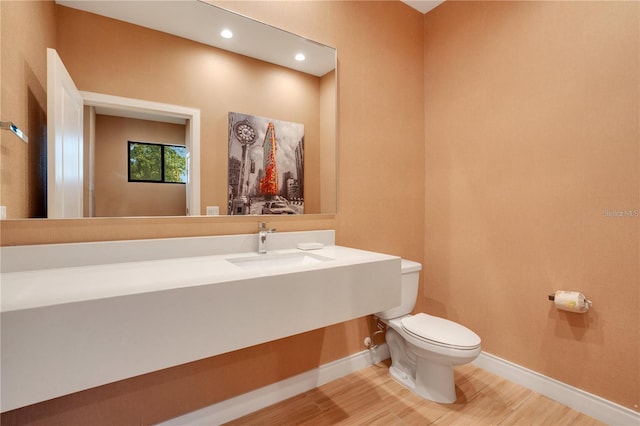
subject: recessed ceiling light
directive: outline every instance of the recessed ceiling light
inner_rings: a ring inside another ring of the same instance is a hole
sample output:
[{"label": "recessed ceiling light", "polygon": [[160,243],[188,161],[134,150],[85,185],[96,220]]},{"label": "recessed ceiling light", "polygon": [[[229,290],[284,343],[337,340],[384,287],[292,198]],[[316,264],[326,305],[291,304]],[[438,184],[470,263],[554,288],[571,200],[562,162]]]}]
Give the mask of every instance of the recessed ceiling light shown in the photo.
[{"label": "recessed ceiling light", "polygon": [[298,61],[304,61],[305,59],[305,55],[301,53],[299,53],[295,55],[295,59]]},{"label": "recessed ceiling light", "polygon": [[229,39],[233,37],[233,35],[232,31],[228,29],[225,29],[221,31],[220,35],[224,38]]}]

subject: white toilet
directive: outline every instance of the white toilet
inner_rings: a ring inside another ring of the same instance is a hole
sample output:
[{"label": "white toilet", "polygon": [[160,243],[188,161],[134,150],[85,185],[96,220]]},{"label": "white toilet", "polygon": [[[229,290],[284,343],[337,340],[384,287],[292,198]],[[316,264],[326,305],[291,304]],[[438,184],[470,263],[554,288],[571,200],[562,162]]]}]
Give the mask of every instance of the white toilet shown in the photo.
[{"label": "white toilet", "polygon": [[415,305],[417,297],[421,264],[403,259],[401,270],[401,306],[374,314],[387,325],[386,340],[390,350],[392,364],[389,370],[394,379],[422,397],[439,403],[453,403],[456,399],[453,366],[465,364],[474,360],[481,353],[481,340],[479,336],[465,327],[450,320],[421,313],[409,315]]}]

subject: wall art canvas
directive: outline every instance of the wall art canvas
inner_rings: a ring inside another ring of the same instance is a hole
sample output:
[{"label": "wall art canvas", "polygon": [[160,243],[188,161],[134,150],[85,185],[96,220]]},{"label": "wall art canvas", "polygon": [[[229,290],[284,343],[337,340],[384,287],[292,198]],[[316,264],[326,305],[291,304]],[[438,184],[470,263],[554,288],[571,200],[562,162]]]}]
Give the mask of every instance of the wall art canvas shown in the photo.
[{"label": "wall art canvas", "polygon": [[228,198],[229,215],[300,214],[304,213],[304,125],[297,123],[238,113],[229,112],[229,137]]}]

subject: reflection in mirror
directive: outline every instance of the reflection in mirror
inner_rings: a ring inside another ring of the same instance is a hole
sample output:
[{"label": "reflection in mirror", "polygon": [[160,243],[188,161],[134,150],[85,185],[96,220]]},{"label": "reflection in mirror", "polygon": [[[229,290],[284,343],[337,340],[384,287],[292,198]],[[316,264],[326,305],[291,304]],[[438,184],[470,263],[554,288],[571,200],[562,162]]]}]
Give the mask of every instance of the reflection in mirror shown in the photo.
[{"label": "reflection in mirror", "polygon": [[[15,56],[25,51],[39,51],[34,56],[45,55],[43,46],[54,46],[77,87],[81,91],[187,107],[200,111],[200,206],[195,215],[217,210],[224,215],[228,208],[228,115],[231,111],[303,124],[305,129],[304,211],[311,214],[336,213],[335,145],[336,123],[336,57],[335,50],[199,1],[182,1],[105,1],[13,2],[2,2],[2,26],[2,64],[9,64],[2,76],[3,88],[25,86],[31,103],[23,107],[29,144],[37,151],[40,144],[46,145],[46,72],[27,66],[11,68],[14,63],[30,64],[35,61]],[[168,123],[164,120],[131,117],[121,111],[85,107],[84,216],[148,216],[185,214],[185,185],[128,181],[127,147],[129,141],[184,145],[185,123]],[[34,155],[11,141],[5,145],[3,133],[3,156],[2,169],[2,204],[7,206],[8,218],[42,217],[47,213],[41,201],[45,196],[42,152]],[[14,101],[3,91],[2,119],[18,120],[4,115],[9,109],[20,110],[19,100]],[[33,37],[14,37],[11,32],[24,27],[33,28]],[[155,193],[143,185],[166,186],[175,193]],[[229,28],[235,33],[232,39],[218,38],[219,31]],[[291,37],[298,47],[282,47],[283,39]],[[307,60],[298,63],[293,57],[303,52]],[[217,48],[211,40],[200,38],[202,34],[216,38]],[[244,49],[243,44],[258,48],[253,53]],[[23,169],[12,166],[17,163],[29,164]],[[174,26],[185,22],[186,31]],[[45,23],[37,26],[26,24],[34,21]],[[324,61],[315,61],[318,55],[324,56]],[[300,70],[300,63],[310,68]],[[268,37],[264,31],[276,34]],[[241,54],[227,50],[237,49]]]}]

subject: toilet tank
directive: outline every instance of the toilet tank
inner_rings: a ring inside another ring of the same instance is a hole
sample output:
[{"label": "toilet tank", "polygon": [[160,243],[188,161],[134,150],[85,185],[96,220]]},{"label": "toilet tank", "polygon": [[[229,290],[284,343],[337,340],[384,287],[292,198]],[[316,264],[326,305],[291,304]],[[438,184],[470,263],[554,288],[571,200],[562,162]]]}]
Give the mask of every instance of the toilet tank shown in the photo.
[{"label": "toilet tank", "polygon": [[401,305],[375,314],[378,317],[384,320],[400,317],[411,313],[415,305],[417,298],[419,282],[419,273],[422,267],[420,263],[415,262],[405,259],[401,259]]}]

